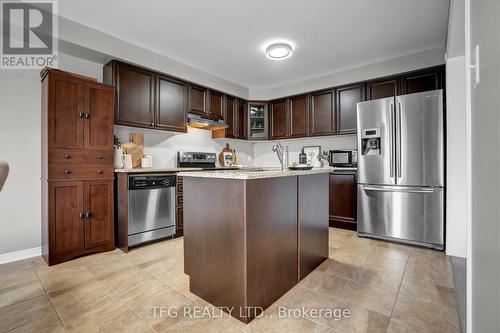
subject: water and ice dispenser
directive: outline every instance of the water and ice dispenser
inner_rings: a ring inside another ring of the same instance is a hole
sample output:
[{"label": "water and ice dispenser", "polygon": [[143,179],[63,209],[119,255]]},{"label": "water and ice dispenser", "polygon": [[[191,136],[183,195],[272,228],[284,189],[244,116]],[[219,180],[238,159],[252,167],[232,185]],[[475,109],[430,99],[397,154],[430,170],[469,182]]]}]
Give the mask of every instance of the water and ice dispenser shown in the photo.
[{"label": "water and ice dispenser", "polygon": [[361,138],[361,144],[362,152],[361,150],[362,155],[381,155],[381,128],[370,128],[368,129],[362,129]]}]

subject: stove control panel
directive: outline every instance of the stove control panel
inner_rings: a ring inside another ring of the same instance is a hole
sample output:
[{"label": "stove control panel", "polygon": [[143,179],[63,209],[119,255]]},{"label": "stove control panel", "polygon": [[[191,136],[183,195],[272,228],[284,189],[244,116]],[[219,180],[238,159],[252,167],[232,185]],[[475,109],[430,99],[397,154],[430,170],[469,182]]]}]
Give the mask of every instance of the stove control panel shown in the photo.
[{"label": "stove control panel", "polygon": [[179,151],[178,154],[178,162],[181,163],[199,164],[214,163],[216,162],[216,153],[196,152]]}]

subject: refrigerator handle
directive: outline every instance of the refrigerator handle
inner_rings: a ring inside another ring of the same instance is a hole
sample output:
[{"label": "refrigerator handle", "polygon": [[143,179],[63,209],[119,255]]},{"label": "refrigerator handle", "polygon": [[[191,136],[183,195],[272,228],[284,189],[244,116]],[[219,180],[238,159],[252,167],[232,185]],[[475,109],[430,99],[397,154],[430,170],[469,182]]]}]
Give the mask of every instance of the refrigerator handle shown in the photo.
[{"label": "refrigerator handle", "polygon": [[390,105],[390,145],[391,149],[390,158],[390,178],[394,178],[394,163],[393,159],[394,153],[393,154],[394,148],[394,105],[392,102]]},{"label": "refrigerator handle", "polygon": [[402,103],[398,102],[398,108],[397,123],[398,121],[397,128],[397,156],[397,177],[401,179],[401,162],[402,158],[401,155],[402,151],[401,144],[401,104]]},{"label": "refrigerator handle", "polygon": [[408,188],[388,187],[383,187],[367,186],[363,186],[363,190],[368,191],[389,192],[395,192],[416,193],[423,193],[432,194],[436,191],[432,188]]}]

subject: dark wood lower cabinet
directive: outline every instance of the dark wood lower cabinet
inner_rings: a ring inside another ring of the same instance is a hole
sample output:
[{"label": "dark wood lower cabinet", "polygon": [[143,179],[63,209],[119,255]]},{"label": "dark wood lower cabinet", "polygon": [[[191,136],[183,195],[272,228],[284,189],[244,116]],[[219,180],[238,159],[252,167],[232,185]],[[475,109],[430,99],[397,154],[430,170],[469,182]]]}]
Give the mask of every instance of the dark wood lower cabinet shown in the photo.
[{"label": "dark wood lower cabinet", "polygon": [[85,222],[85,244],[86,248],[90,248],[102,245],[110,244],[114,244],[113,211],[113,180],[89,180],[84,182],[84,204],[86,211],[90,213]]},{"label": "dark wood lower cabinet", "polygon": [[330,226],[344,229],[355,230],[357,229],[357,175],[356,171],[338,171],[329,174],[329,198],[330,202],[329,207],[329,216]]},{"label": "dark wood lower cabinet", "polygon": [[49,225],[49,236],[50,242],[48,245],[50,250],[50,254],[54,256],[85,250],[85,222],[80,215],[84,210],[84,199],[83,182],[79,181],[73,182],[50,182],[48,186],[49,210],[48,209]]},{"label": "dark wood lower cabinet", "polygon": [[114,249],[113,210],[113,179],[108,180],[53,181],[43,182],[43,189],[48,192],[44,197],[48,198],[48,210],[44,212],[42,231],[42,254],[49,265],[57,264],[78,256],[88,253],[110,250]]}]

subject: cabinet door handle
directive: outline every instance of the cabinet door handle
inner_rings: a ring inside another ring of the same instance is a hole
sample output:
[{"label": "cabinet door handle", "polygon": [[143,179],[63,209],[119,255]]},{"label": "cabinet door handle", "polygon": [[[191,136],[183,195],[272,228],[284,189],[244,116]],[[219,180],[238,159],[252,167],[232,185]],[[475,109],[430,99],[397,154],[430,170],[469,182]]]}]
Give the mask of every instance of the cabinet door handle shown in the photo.
[{"label": "cabinet door handle", "polygon": [[86,212],[85,213],[85,218],[87,219],[91,217],[91,213],[92,212],[88,211]]},{"label": "cabinet door handle", "polygon": [[69,169],[65,169],[67,170],[64,170],[64,174],[68,174],[67,175],[72,173],[73,172]]},{"label": "cabinet door handle", "polygon": [[90,117],[90,113],[86,112],[84,114],[85,119],[89,119]]},{"label": "cabinet door handle", "polygon": [[79,214],[79,218],[82,219],[86,218],[85,217],[85,212],[80,212]]},{"label": "cabinet door handle", "polygon": [[100,160],[104,159],[103,158],[101,155],[97,155],[97,159]]},{"label": "cabinet door handle", "polygon": [[71,157],[72,156],[68,154],[64,154],[64,159],[70,159]]},{"label": "cabinet door handle", "polygon": [[79,118],[84,118],[85,116],[85,112],[79,112]]},{"label": "cabinet door handle", "polygon": [[102,174],[104,172],[100,169],[98,169],[97,172],[98,174]]}]

